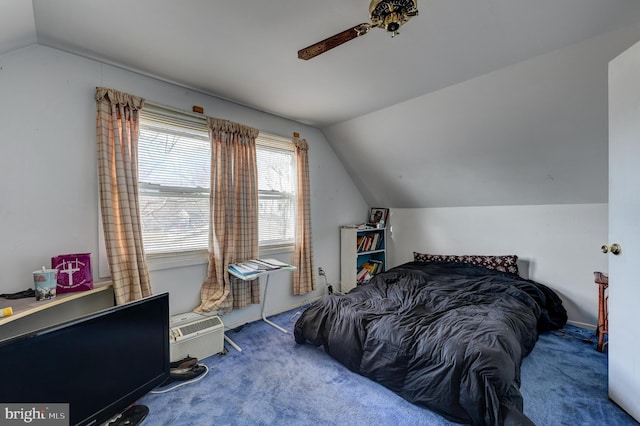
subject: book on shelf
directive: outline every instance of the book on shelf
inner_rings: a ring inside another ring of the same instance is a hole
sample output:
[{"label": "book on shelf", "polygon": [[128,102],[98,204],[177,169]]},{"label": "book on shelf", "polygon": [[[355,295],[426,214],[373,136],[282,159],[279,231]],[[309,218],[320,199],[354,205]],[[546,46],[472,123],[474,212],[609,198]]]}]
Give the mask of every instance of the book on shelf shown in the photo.
[{"label": "book on shelf", "polygon": [[372,235],[372,239],[371,246],[370,250],[376,250],[378,249],[378,245],[380,234],[378,233],[376,233]]},{"label": "book on shelf", "polygon": [[376,274],[382,272],[384,268],[384,263],[382,260],[372,259],[368,262],[374,265],[374,274]]},{"label": "book on shelf", "polygon": [[361,235],[363,236],[358,237],[358,245],[357,250],[358,252],[362,252],[366,251],[366,247],[367,237],[366,235]]},{"label": "book on shelf", "polygon": [[376,250],[380,249],[381,245],[382,245],[382,241],[381,237],[379,233],[374,234],[359,236],[357,239],[357,252],[364,252]]},{"label": "book on shelf", "polygon": [[358,272],[356,276],[356,281],[359,283],[367,282],[375,275],[383,270],[384,266],[384,262],[380,260],[374,259],[369,259],[361,264]]},{"label": "book on shelf", "polygon": [[369,281],[372,277],[372,276],[369,270],[365,268],[362,268],[357,275],[356,280],[358,284],[360,284]]},{"label": "book on shelf", "polygon": [[374,223],[359,223],[361,224],[347,225],[343,225],[342,228],[356,229],[359,231],[380,230],[384,228],[384,226],[379,226],[378,224]]},{"label": "book on shelf", "polygon": [[376,228],[369,225],[367,223],[363,223],[355,226],[359,231],[365,230],[369,230],[374,229]]},{"label": "book on shelf", "polygon": [[376,267],[371,263],[368,262],[362,265],[363,269],[365,269],[369,271],[372,276],[373,274],[374,276]]}]

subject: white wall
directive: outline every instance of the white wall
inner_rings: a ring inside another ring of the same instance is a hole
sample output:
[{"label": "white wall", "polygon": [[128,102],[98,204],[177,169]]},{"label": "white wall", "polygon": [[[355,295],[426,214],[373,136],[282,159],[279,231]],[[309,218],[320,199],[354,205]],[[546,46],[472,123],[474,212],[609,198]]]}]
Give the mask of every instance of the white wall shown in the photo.
[{"label": "white wall", "polygon": [[527,60],[431,93],[322,129],[370,205],[404,208],[599,203],[607,202],[607,157],[608,117],[607,78],[608,62],[640,38],[640,23],[604,34]]},{"label": "white wall", "polygon": [[[193,105],[203,106],[207,115],[239,122],[269,133],[289,137],[295,130],[308,141],[312,198],[312,221],[315,264],[324,268],[330,281],[339,279],[339,225],[364,220],[368,206],[319,130],[194,91],[99,62],[38,45],[31,46],[0,56],[0,271],[0,293],[16,292],[33,286],[31,272],[43,265],[49,265],[51,256],[63,253],[88,252],[93,253],[93,271],[97,274],[98,231],[95,114],[95,87],[104,86],[140,96],[150,101],[189,111]],[[172,315],[188,311],[198,305],[200,285],[206,272],[205,264],[150,272],[154,293],[169,291]],[[290,277],[284,273],[272,278],[266,312],[275,313],[295,306],[324,293],[323,281],[318,280],[319,289],[310,295],[295,297],[291,295]],[[236,325],[259,318],[259,306],[254,306],[233,313],[225,318],[225,324]],[[275,256],[290,262],[290,252]],[[216,78],[214,69],[210,78]]]},{"label": "white wall", "polygon": [[392,209],[390,215],[389,264],[395,266],[413,259],[413,251],[434,254],[463,254],[496,255],[515,254],[529,264],[529,271],[520,271],[522,275],[546,285],[555,290],[562,299],[571,322],[581,325],[594,326],[597,322],[598,290],[593,277],[593,271],[607,272],[608,259],[600,250],[601,245],[606,243],[608,232],[608,204],[575,204],[567,205],[510,206],[409,209]]}]

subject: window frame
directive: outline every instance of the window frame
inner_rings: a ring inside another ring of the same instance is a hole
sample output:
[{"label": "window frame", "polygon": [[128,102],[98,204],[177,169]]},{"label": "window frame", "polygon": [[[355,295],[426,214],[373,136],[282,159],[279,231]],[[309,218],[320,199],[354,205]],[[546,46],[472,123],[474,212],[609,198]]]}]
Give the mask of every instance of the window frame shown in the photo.
[{"label": "window frame", "polygon": [[[206,119],[202,116],[184,112],[167,107],[147,102],[145,106],[140,112],[140,132],[144,128],[157,132],[163,129],[163,124],[167,130],[165,134],[176,137],[185,137],[203,142],[210,146],[209,130],[207,126]],[[173,186],[142,182],[139,177],[138,182],[139,198],[143,195],[151,198],[156,197],[164,197],[172,199],[189,198],[205,199],[207,206],[210,195],[210,188],[195,186]],[[207,256],[208,250],[208,227],[206,233],[206,245],[201,248],[150,253],[145,250],[148,261],[154,259],[160,259],[165,263],[171,263],[172,259],[200,259]],[[210,164],[207,173],[207,180],[210,175]],[[138,151],[138,162],[140,165],[140,151]]]},{"label": "window frame", "polygon": [[261,198],[289,199],[292,203],[293,215],[293,235],[290,241],[271,244],[259,244],[259,249],[261,256],[294,251],[297,233],[297,199],[299,192],[297,186],[297,161],[295,147],[291,139],[287,139],[283,137],[265,133],[260,131],[256,141],[256,149],[270,149],[291,152],[293,163],[292,173],[293,187],[292,193],[288,194],[275,191],[258,191],[259,202]]}]

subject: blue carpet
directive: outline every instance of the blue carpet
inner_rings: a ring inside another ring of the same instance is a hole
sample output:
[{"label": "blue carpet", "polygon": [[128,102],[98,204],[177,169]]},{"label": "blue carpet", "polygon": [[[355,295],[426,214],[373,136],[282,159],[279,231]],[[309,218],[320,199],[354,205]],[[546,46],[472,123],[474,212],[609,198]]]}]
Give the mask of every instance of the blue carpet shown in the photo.
[{"label": "blue carpet", "polygon": [[[137,403],[149,406],[150,412],[144,425],[352,425],[455,425],[435,413],[411,404],[385,388],[348,370],[324,353],[322,348],[296,344],[292,334],[285,334],[259,320],[226,334],[244,350],[239,352],[227,345],[229,352],[225,355],[216,355],[200,361],[211,369],[202,380],[163,394],[148,394]],[[524,412],[537,425],[637,425],[634,420],[607,398],[607,355],[595,351],[595,343],[588,343],[583,340],[595,341],[593,332],[568,325],[564,330],[541,335],[532,353],[523,361],[521,390],[524,398]],[[291,331],[300,311],[294,310],[274,316],[269,319]]]}]

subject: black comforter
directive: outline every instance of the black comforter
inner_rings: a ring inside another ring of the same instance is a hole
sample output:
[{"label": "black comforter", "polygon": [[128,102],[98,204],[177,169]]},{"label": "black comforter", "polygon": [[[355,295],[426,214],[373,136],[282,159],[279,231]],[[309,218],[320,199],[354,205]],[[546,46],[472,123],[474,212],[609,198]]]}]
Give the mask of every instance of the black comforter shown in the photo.
[{"label": "black comforter", "polygon": [[382,384],[411,402],[428,408],[455,422],[479,425],[518,424],[532,424],[522,413],[522,398],[519,390],[521,361],[533,349],[538,333],[562,327],[568,318],[558,296],[546,286],[514,275],[467,264],[410,262],[377,275],[368,283],[357,287],[348,294],[326,296],[305,310],[295,325],[295,342],[323,345],[327,352],[351,370]]}]

